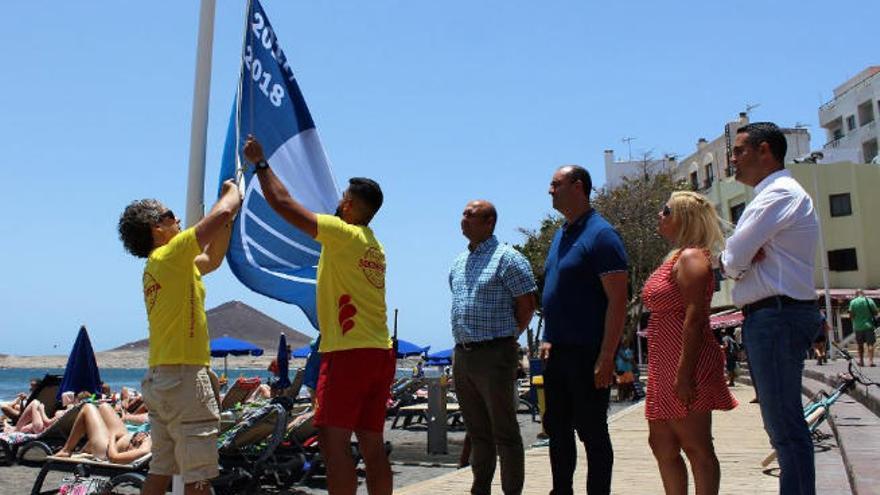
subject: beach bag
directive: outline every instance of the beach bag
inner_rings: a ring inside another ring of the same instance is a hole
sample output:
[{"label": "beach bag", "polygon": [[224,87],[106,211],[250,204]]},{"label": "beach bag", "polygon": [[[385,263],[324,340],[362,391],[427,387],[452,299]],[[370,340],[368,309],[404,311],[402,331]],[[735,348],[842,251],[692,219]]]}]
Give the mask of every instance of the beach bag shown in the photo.
[{"label": "beach bag", "polygon": [[112,486],[108,479],[100,478],[74,476],[71,478],[63,478],[57,494],[62,495],[106,495],[111,493]]}]

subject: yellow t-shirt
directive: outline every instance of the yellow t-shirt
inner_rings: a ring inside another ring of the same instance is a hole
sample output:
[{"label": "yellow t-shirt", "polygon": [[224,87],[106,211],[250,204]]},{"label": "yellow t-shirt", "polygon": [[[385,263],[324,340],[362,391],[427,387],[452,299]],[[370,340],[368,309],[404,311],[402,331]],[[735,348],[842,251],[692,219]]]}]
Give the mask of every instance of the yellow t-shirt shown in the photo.
[{"label": "yellow t-shirt", "polygon": [[371,348],[390,349],[391,345],[386,319],[385,284],[385,256],[383,248],[369,227],[349,224],[333,215],[317,215],[318,225],[316,240],[323,245],[317,271],[317,305],[319,325],[321,336],[320,353],[359,348]]},{"label": "yellow t-shirt", "polygon": [[210,353],[207,320],[204,308],[205,291],[200,274],[193,261],[201,252],[194,229],[190,228],[178,234],[167,244],[153,250],[148,257],[143,275],[143,286],[146,310],[149,322],[149,366],[176,364],[210,365]]}]

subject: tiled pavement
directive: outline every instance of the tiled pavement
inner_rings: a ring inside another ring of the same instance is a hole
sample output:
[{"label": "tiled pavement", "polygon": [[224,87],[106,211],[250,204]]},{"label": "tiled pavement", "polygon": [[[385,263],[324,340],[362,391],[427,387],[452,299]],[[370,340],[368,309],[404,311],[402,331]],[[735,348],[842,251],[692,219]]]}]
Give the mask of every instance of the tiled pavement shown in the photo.
[{"label": "tiled pavement", "polygon": [[[759,463],[771,450],[761,422],[758,405],[748,403],[754,396],[751,387],[739,385],[732,389],[741,405],[732,412],[715,412],[713,429],[716,447],[722,470],[721,493],[774,494],[778,491],[778,469],[771,465],[769,470],[764,470]],[[648,430],[642,403],[614,415],[610,424],[612,440],[615,450],[615,463],[612,492],[616,494],[633,494],[646,495],[663,493],[659,472],[647,442]],[[472,477],[469,469],[464,469],[396,490],[397,494],[428,495],[468,494]],[[526,451],[526,467],[525,494],[547,494],[551,488],[551,475],[547,448],[533,448]],[[575,480],[576,493],[584,493],[586,460],[581,449]],[[835,448],[821,455],[829,457],[830,463],[816,463],[835,465],[831,457],[840,455]],[[501,493],[498,472],[492,488],[494,493]]]}]

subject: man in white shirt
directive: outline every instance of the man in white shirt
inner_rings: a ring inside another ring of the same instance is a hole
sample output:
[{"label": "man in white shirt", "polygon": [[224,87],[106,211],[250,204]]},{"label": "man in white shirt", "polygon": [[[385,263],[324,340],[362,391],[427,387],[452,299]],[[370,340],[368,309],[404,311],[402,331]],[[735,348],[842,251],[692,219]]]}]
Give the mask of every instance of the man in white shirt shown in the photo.
[{"label": "man in white shirt", "polygon": [[820,320],[813,281],[814,262],[819,229],[811,198],[783,166],[787,147],[784,134],[774,123],[758,122],[738,128],[731,161],[736,168],[736,180],[755,189],[756,196],[747,206],[719,259],[725,275],[737,281],[732,292],[733,301],[744,312],[743,341],[748,355],[751,375],[759,397],[764,426],[778,455],[780,470],[780,494],[815,494],[815,473],[812,440],[803,417],[801,398],[801,379],[804,358],[820,328]]}]

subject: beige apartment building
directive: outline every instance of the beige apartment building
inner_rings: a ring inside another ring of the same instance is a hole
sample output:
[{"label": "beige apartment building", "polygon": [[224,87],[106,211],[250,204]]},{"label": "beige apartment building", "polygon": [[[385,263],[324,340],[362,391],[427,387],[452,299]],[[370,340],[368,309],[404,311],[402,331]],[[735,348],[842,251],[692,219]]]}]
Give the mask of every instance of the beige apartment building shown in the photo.
[{"label": "beige apartment building", "polygon": [[[684,181],[693,189],[707,196],[715,205],[720,217],[733,228],[749,201],[754,197],[753,189],[735,181],[734,170],[729,161],[730,152],[738,129],[749,123],[748,115],[744,112],[739,114],[738,119],[727,123],[722,134],[710,141],[703,138],[698,139],[695,152],[679,161],[674,171],[676,179]],[[807,130],[802,128],[784,128],[788,149],[785,160],[790,163],[810,153],[810,136]],[[732,306],[730,294],[733,282],[725,280],[720,283],[720,288],[713,296],[712,305],[713,309],[721,309]]]}]

